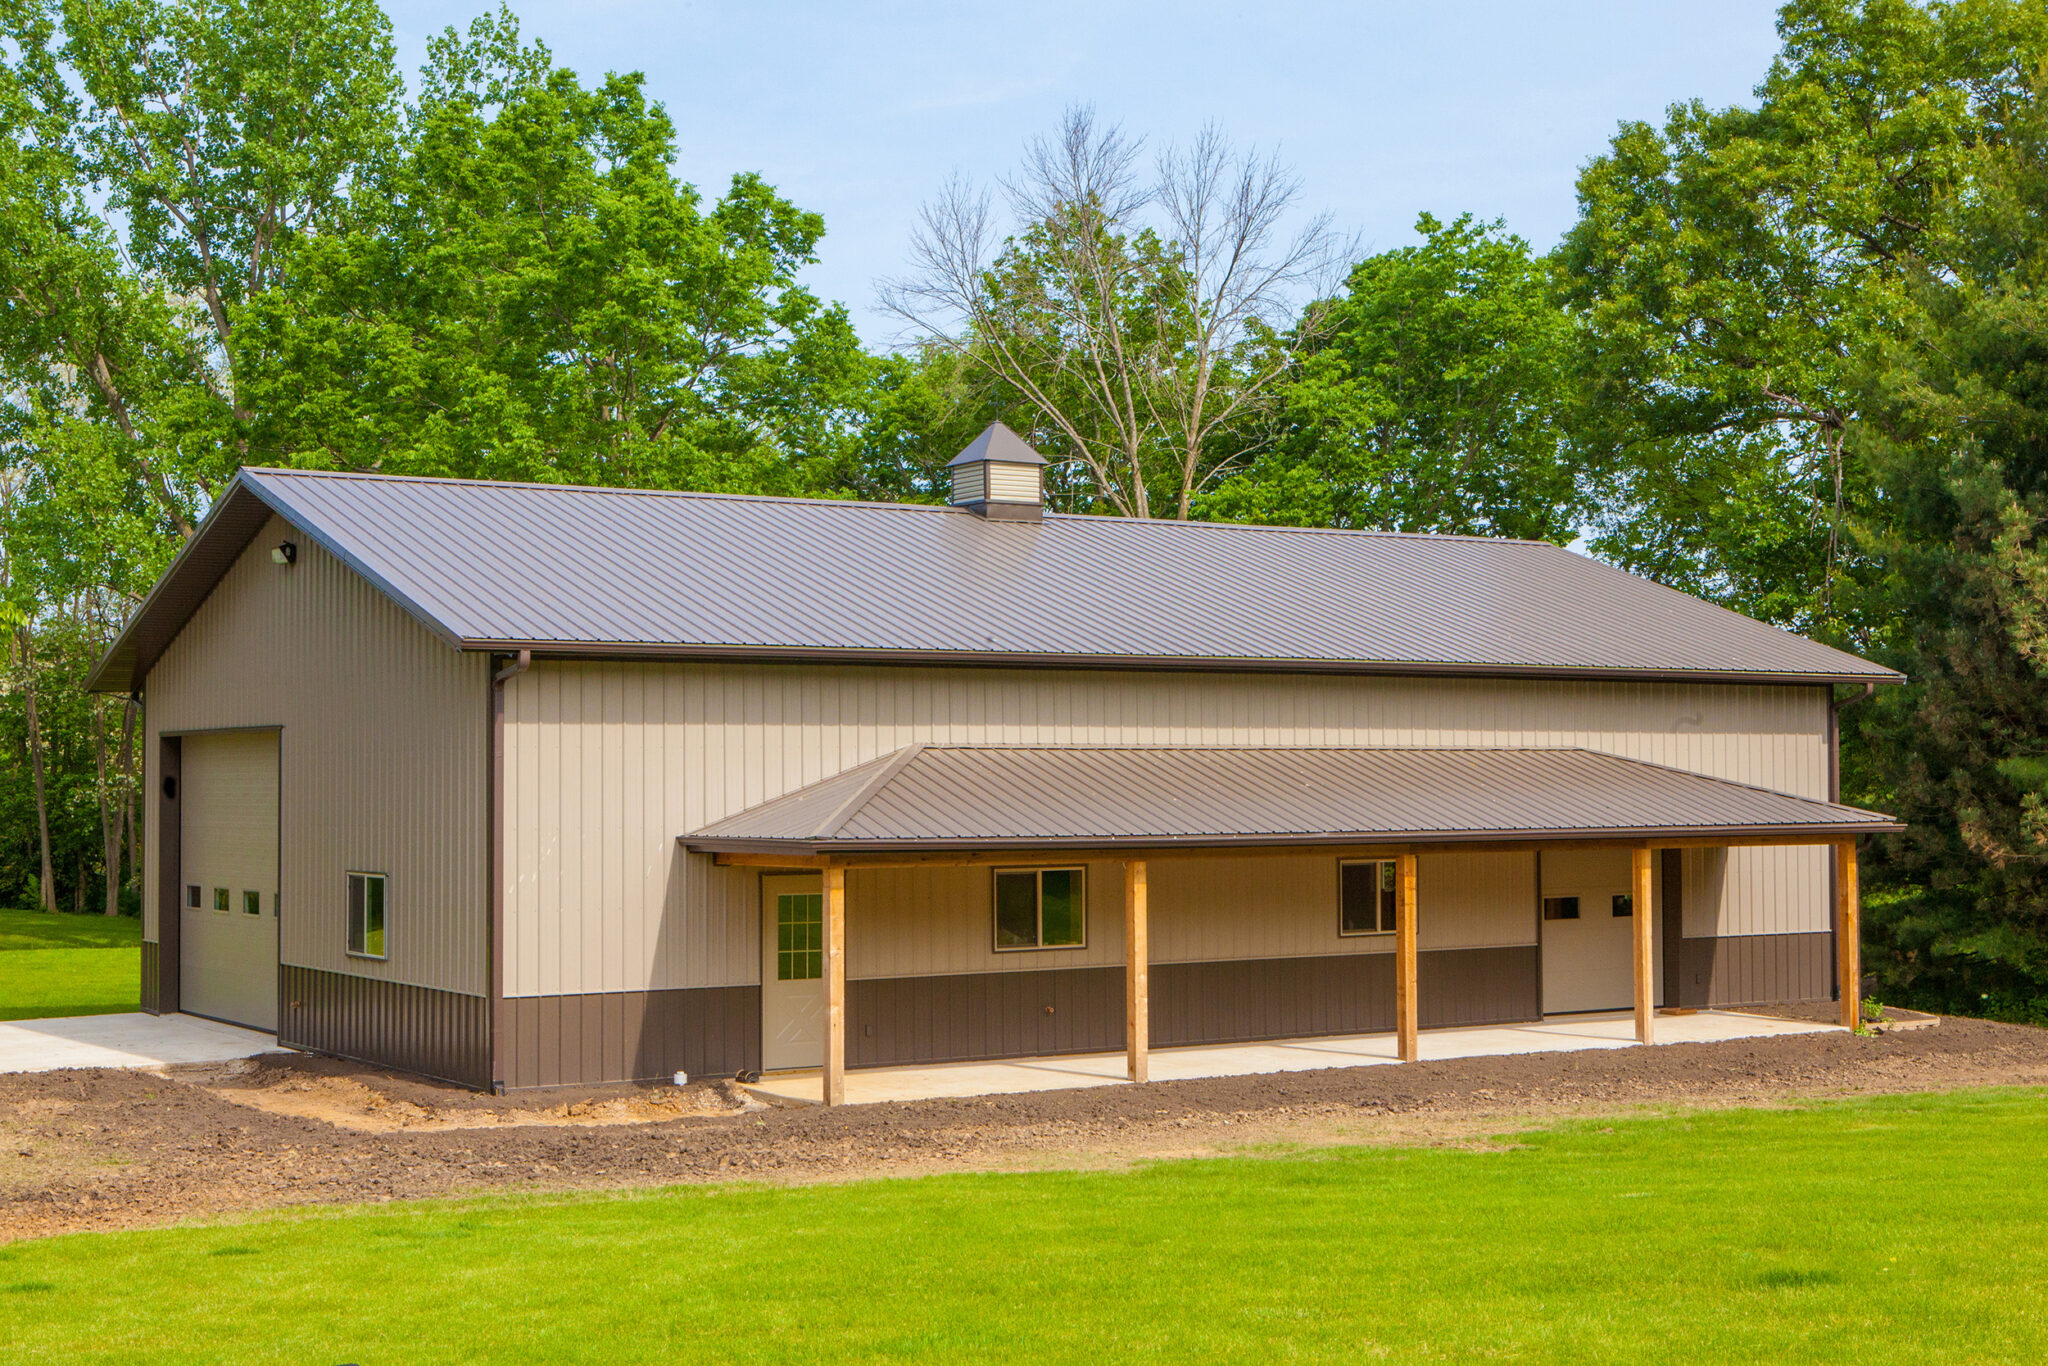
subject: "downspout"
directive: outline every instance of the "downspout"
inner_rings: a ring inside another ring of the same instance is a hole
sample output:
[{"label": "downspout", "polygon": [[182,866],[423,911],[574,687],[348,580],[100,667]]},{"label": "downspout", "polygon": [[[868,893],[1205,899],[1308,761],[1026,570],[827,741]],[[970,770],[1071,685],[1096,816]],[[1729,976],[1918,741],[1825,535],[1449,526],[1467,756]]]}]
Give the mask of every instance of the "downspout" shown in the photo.
[{"label": "downspout", "polygon": [[495,1094],[503,1094],[506,1088],[505,1047],[510,1025],[505,997],[505,843],[503,833],[506,808],[504,788],[504,735],[505,723],[504,684],[531,668],[532,650],[520,648],[515,659],[493,672],[491,683],[491,735],[489,753],[490,816],[487,843],[490,884],[489,903],[488,1043],[489,1063],[489,1089]]}]

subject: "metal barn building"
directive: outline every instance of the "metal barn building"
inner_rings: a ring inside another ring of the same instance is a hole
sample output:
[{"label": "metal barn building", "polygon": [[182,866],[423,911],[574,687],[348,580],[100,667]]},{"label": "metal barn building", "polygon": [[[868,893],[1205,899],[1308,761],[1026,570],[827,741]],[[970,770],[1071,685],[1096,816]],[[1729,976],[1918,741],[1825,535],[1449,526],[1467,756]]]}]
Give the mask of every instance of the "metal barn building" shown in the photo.
[{"label": "metal barn building", "polygon": [[245,469],[97,667],[91,686],[144,699],[152,811],[146,842],[144,1005],[275,1030],[281,1042],[495,1089],[796,1067],[822,1069],[830,1100],[846,1067],[1126,1049],[1137,1078],[1151,1047],[1391,1030],[1412,1058],[1416,1029],[1631,1007],[1646,1039],[1657,1008],[1856,998],[1854,839],[1896,825],[1836,800],[1836,691],[1897,680],[1890,671],[1543,543],[1046,514],[1037,455],[996,427],[955,461],[955,506],[890,505]]}]

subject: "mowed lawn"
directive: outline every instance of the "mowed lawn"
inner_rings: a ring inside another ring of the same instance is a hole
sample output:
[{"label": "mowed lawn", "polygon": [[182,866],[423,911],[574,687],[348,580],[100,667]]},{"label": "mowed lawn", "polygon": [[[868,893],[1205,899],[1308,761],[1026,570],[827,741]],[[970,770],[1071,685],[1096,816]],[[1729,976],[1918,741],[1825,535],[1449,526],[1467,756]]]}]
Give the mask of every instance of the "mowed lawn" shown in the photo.
[{"label": "mowed lawn", "polygon": [[139,1009],[140,922],[134,918],[60,914],[0,909],[0,1020],[122,1012]]},{"label": "mowed lawn", "polygon": [[2041,1360],[2048,1340],[2048,1092],[2003,1090],[1575,1125],[1517,1137],[1495,1150],[1337,1150],[1163,1163],[1116,1173],[953,1176],[796,1188],[722,1187],[619,1196],[498,1198],[272,1217],[220,1226],[58,1238],[0,1248],[0,1358],[12,1362],[989,1362],[1501,1360],[1967,1362]]}]

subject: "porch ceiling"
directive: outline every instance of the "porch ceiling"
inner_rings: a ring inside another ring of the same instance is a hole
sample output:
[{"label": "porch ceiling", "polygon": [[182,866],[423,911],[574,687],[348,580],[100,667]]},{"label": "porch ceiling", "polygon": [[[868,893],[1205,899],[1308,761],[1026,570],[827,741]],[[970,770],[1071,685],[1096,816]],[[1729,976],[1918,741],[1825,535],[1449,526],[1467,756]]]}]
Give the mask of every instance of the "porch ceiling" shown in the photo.
[{"label": "porch ceiling", "polygon": [[1587,840],[1817,843],[1902,828],[1886,815],[1581,749],[916,746],[895,752],[679,837],[687,847],[706,852],[834,855],[1076,848],[1093,849]]}]

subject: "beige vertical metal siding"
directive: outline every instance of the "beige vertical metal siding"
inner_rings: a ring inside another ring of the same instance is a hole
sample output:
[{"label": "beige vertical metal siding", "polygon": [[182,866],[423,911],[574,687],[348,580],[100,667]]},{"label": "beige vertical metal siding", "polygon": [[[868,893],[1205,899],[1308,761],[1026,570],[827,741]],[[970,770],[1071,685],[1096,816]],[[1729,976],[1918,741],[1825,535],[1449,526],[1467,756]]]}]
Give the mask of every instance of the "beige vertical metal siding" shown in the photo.
[{"label": "beige vertical metal siding", "polygon": [[[146,687],[149,781],[154,791],[157,735],[253,726],[280,726],[280,957],[284,963],[469,994],[487,990],[487,870],[488,660],[455,651],[333,557],[273,518],[149,673]],[[346,957],[346,872],[352,869],[386,872],[390,878],[389,960],[382,962]],[[296,565],[272,564],[270,549],[284,538],[297,541]],[[146,929],[156,931],[155,883],[146,879]]]},{"label": "beige vertical metal siding", "polygon": [[[1579,746],[1813,797],[1826,797],[1825,690],[1788,686],[777,665],[540,662],[507,685],[508,994],[512,996],[740,984],[756,981],[758,908],[752,875],[678,850],[678,835],[912,743]],[[1715,933],[1825,927],[1824,850],[1740,850],[1729,862],[1744,873],[1715,907]]]},{"label": "beige vertical metal siding", "polygon": [[[992,871],[991,867],[856,869],[848,874],[849,976],[862,979],[1122,965],[1122,864],[1113,861],[1088,864],[1088,943],[1080,948],[997,952],[992,945]],[[1346,936],[1339,933],[1338,858],[1322,855],[1153,861],[1149,867],[1152,962],[1174,963],[1392,952],[1389,935]],[[1529,853],[1474,852],[1423,856],[1419,865],[1420,939],[1430,949],[1512,946],[1534,943],[1534,859]],[[1057,866],[1057,859],[1034,864],[1020,860],[1019,866]]]},{"label": "beige vertical metal siding", "polygon": [[1465,852],[1420,855],[1417,868],[1417,937],[1420,950],[1484,948],[1523,946],[1536,943],[1535,856],[1527,851]]},{"label": "beige vertical metal siding", "polygon": [[1830,929],[1828,849],[1738,849],[1685,850],[1683,863],[1685,931],[1688,937],[1724,937],[1824,932]]}]

